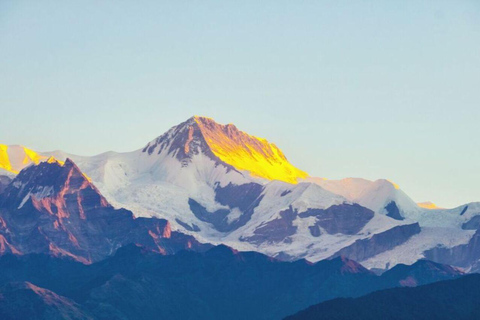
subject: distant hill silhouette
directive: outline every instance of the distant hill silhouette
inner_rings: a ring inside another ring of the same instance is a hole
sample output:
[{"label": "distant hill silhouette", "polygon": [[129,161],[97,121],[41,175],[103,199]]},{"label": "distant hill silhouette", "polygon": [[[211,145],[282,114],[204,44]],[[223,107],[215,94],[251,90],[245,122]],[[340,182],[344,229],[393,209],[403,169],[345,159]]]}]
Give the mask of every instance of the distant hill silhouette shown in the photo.
[{"label": "distant hill silhouette", "polygon": [[361,319],[376,320],[392,319],[399,320],[433,319],[440,320],[469,320],[480,319],[480,275],[474,274],[457,279],[439,282],[414,288],[396,288],[375,292],[359,298],[340,298],[328,301],[312,306],[307,309],[284,319],[287,320],[320,320],[324,319],[333,320]]}]

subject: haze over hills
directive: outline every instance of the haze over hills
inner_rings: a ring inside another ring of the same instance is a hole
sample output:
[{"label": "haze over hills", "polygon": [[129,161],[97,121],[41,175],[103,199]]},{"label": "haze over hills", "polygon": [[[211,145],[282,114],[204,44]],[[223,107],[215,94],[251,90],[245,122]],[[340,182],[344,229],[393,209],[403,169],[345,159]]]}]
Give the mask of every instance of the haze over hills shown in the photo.
[{"label": "haze over hills", "polygon": [[293,262],[282,262],[255,252],[238,252],[223,245],[212,248],[205,252],[182,251],[174,255],[162,255],[132,244],[120,249],[110,257],[99,262],[88,265],[67,259],[57,258],[41,254],[32,254],[20,256],[6,255],[0,257],[0,316],[4,310],[19,315],[28,313],[31,309],[20,306],[10,301],[38,306],[35,311],[41,315],[42,305],[57,312],[76,315],[81,319],[87,315],[95,319],[257,319],[279,319],[316,303],[338,297],[356,297],[380,289],[402,286],[420,285],[436,281],[461,277],[462,273],[450,267],[424,261],[411,266],[400,266],[377,276],[354,261],[343,258],[322,261],[314,264],[301,260]]},{"label": "haze over hills", "polygon": [[[140,149],[125,153],[110,152],[91,157],[71,155],[63,152],[38,153],[19,146],[2,148],[2,167],[13,177],[18,169],[46,160],[52,156],[62,161],[69,157],[88,176],[108,202],[117,207],[125,207],[140,217],[156,217],[168,220],[173,229],[192,235],[201,242],[222,243],[241,250],[254,250],[286,260],[305,258],[316,261],[342,255],[354,259],[371,268],[390,268],[398,263],[412,263],[425,257],[426,252],[439,246],[450,248],[467,244],[474,233],[480,204],[473,203],[452,209],[436,209],[431,206],[419,206],[395,184],[387,180],[372,181],[356,178],[333,180],[311,177],[291,164],[279,148],[265,140],[244,133],[231,124],[222,126],[209,118],[195,116],[172,128]],[[462,257],[461,266],[468,270],[477,260]],[[455,258],[451,258],[452,264],[457,265]]]}]

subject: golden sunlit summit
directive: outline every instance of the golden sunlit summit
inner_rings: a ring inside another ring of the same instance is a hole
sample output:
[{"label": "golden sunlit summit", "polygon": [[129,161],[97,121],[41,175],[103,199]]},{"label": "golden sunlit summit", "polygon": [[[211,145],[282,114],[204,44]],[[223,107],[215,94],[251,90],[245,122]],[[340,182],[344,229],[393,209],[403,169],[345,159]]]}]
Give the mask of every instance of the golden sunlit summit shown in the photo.
[{"label": "golden sunlit summit", "polygon": [[48,157],[39,154],[32,150],[22,146],[11,146],[0,144],[0,168],[12,173],[16,174],[31,163],[38,164],[39,162],[47,160]]},{"label": "golden sunlit summit", "polygon": [[251,175],[270,180],[279,180],[291,183],[297,183],[297,180],[308,176],[308,174],[290,164],[280,149],[274,144],[269,142],[265,139],[252,136],[239,130],[232,124],[223,125],[216,123],[213,119],[205,117],[195,116],[194,118],[212,152],[223,161],[239,170],[249,171]]}]

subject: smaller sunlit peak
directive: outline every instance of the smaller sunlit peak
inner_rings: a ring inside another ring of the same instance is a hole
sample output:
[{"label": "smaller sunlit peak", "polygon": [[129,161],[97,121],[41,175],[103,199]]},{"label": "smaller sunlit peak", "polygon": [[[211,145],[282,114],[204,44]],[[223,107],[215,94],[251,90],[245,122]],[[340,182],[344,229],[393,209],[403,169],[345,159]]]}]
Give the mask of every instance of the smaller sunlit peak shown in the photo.
[{"label": "smaller sunlit peak", "polygon": [[51,164],[52,163],[57,163],[61,165],[62,167],[64,164],[64,162],[56,159],[55,157],[51,156],[47,159],[47,161],[46,162]]},{"label": "smaller sunlit peak", "polygon": [[428,201],[427,202],[423,202],[417,203],[418,206],[425,209],[441,209],[441,207],[438,207],[435,203]]}]

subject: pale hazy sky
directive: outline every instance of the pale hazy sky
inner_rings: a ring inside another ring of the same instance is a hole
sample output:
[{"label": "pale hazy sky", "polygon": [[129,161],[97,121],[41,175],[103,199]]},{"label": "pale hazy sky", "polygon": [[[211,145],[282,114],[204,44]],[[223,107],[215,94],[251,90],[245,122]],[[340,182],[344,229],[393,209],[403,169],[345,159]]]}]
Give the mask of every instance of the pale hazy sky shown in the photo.
[{"label": "pale hazy sky", "polygon": [[370,179],[387,178],[395,182],[416,201],[430,200],[448,207],[480,199],[480,1],[115,1],[2,1],[0,5],[0,143],[25,145],[39,151],[58,149],[77,154],[91,155],[109,150],[130,151],[139,148],[174,125],[195,114],[212,117],[221,123],[234,123],[242,130],[276,143],[292,163],[314,176],[331,178],[362,177]]}]

